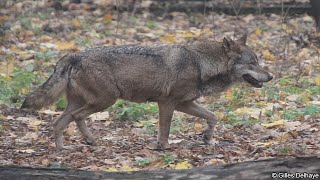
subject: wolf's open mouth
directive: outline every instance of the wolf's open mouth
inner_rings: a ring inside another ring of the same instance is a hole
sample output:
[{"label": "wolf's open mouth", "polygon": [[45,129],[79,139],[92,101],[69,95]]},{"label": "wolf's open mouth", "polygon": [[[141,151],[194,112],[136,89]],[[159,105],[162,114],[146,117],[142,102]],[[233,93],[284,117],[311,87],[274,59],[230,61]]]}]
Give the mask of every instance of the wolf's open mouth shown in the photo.
[{"label": "wolf's open mouth", "polygon": [[263,84],[263,82],[261,82],[255,79],[255,78],[248,74],[244,74],[246,75],[243,75],[243,79],[249,83],[253,86],[259,88],[261,88]]}]

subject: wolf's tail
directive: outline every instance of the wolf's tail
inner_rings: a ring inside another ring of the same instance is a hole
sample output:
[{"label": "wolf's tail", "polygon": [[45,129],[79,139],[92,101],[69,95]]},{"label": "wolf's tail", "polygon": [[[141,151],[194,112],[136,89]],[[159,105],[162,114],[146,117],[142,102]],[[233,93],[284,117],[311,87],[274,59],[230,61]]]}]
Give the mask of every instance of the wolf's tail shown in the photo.
[{"label": "wolf's tail", "polygon": [[67,85],[68,79],[69,74],[72,66],[71,60],[72,60],[68,54],[60,59],[55,68],[54,72],[46,82],[27,97],[22,104],[21,109],[38,110],[55,102],[65,90]]}]

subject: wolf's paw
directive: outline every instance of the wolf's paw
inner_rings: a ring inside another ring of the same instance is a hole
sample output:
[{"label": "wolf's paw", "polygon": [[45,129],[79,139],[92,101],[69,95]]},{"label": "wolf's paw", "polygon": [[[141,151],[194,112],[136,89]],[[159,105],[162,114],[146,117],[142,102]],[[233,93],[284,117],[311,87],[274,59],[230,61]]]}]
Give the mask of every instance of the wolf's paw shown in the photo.
[{"label": "wolf's paw", "polygon": [[156,142],[158,143],[153,143],[147,146],[147,148],[154,150],[159,150],[164,151],[162,150],[170,149],[170,147],[169,143],[164,143]]},{"label": "wolf's paw", "polygon": [[87,144],[92,146],[96,146],[97,144],[95,140],[90,138],[89,138],[85,139],[85,140]]},{"label": "wolf's paw", "polygon": [[68,151],[74,149],[74,146],[56,146],[56,152],[61,152]]},{"label": "wolf's paw", "polygon": [[216,145],[217,143],[218,142],[214,141],[212,136],[210,135],[211,136],[207,136],[205,133],[203,137],[203,142],[208,145]]}]

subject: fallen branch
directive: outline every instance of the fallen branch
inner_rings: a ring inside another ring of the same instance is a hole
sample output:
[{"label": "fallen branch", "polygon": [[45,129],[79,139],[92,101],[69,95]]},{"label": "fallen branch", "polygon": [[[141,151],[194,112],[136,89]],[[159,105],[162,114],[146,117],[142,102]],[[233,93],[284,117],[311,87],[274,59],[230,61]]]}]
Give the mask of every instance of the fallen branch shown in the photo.
[{"label": "fallen branch", "polygon": [[[301,157],[285,159],[273,159],[238,163],[204,167],[181,170],[166,170],[148,171],[126,172],[115,172],[93,171],[86,171],[70,169],[56,169],[44,168],[4,166],[0,166],[0,180],[31,180],[40,179],[44,180],[48,179],[52,180],[59,179],[69,180],[92,179],[154,179],[184,179],[182,180],[191,179],[271,179],[272,176],[279,175],[291,174],[303,176],[320,176],[320,155],[318,156]],[[295,174],[297,173],[303,173],[301,174]]]}]

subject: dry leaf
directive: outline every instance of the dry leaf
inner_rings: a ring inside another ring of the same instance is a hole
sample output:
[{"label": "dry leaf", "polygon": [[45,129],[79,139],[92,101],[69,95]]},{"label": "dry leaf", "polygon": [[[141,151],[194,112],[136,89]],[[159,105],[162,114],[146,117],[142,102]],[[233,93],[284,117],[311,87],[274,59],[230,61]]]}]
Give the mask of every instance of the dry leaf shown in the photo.
[{"label": "dry leaf", "polygon": [[262,34],[262,30],[260,28],[256,28],[255,33],[258,37],[259,36]]},{"label": "dry leaf", "polygon": [[197,132],[202,132],[203,130],[203,125],[199,122],[195,122],[194,124],[194,128],[193,129]]},{"label": "dry leaf", "polygon": [[263,124],[261,124],[261,125],[267,128],[271,128],[277,126],[283,125],[285,122],[284,120],[279,120],[271,123]]},{"label": "dry leaf", "polygon": [[180,163],[179,163],[176,165],[175,165],[174,169],[188,169],[192,167],[193,166],[189,163],[187,162],[189,161],[184,161]]},{"label": "dry leaf", "polygon": [[72,50],[76,49],[75,43],[74,41],[64,42],[61,41],[56,43],[57,47],[55,47],[59,50]]},{"label": "dry leaf", "polygon": [[175,36],[171,34],[168,34],[160,38],[160,40],[162,43],[171,44],[176,42],[176,37]]},{"label": "dry leaf", "polygon": [[227,163],[222,159],[211,159],[209,162],[210,165],[225,164]]},{"label": "dry leaf", "polygon": [[107,120],[109,117],[109,112],[107,111],[103,111],[105,112],[98,112],[93,114],[89,116],[90,119],[94,121],[99,120]]},{"label": "dry leaf", "polygon": [[120,169],[122,171],[137,171],[140,169],[136,168],[133,168],[127,165],[123,165]]},{"label": "dry leaf", "polygon": [[314,80],[314,81],[316,85],[320,86],[320,75],[318,75]]},{"label": "dry leaf", "polygon": [[267,60],[274,61],[276,60],[274,59],[276,59],[274,55],[267,50],[263,52],[263,58]]},{"label": "dry leaf", "polygon": [[118,169],[114,168],[106,168],[108,169],[104,169],[104,171],[116,172],[120,171]]},{"label": "dry leaf", "polygon": [[73,20],[71,24],[76,27],[80,27],[81,26],[81,22],[78,20]]},{"label": "dry leaf", "polygon": [[27,149],[25,150],[19,150],[19,152],[26,153],[30,154],[36,152],[32,149]]},{"label": "dry leaf", "polygon": [[112,21],[113,17],[111,12],[108,12],[107,14],[103,16],[103,19],[108,22]]}]

